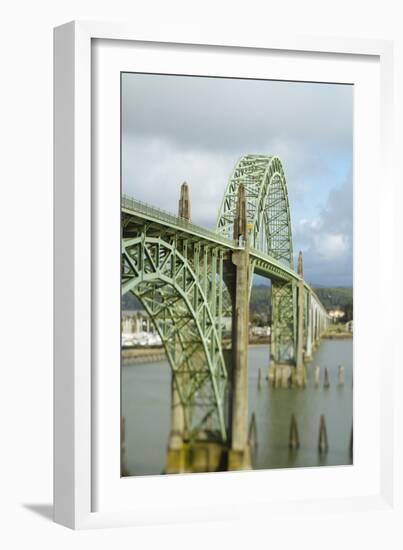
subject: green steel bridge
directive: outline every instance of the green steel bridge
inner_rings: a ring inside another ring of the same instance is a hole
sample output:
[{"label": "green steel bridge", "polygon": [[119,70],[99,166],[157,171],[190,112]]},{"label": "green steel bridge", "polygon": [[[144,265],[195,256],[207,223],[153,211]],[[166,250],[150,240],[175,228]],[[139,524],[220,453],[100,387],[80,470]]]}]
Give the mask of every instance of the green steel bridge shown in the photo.
[{"label": "green steel bridge", "polygon": [[[271,280],[271,339],[268,375],[271,385],[287,387],[291,383],[303,388],[305,381],[305,366],[328,323],[328,315],[312,288],[304,281],[302,256],[300,252],[296,272],[294,268],[290,212],[285,174],[277,156],[246,155],[238,161],[229,179],[218,215],[215,232],[191,223],[188,184],[182,184],[178,217],[129,197],[122,196],[122,295],[130,291],[137,297],[151,318],[162,340],[172,372],[171,405],[171,432],[168,446],[167,471],[203,471],[220,468],[237,469],[250,468],[248,434],[247,379],[247,356],[250,295],[253,273]],[[225,330],[225,322],[231,318],[231,338]],[[190,449],[193,465],[188,466]]]}]

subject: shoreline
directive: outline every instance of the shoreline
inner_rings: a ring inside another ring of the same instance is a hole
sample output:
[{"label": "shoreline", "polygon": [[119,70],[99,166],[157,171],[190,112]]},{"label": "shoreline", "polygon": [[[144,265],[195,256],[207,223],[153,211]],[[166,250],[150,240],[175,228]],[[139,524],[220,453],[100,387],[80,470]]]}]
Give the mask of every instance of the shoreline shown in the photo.
[{"label": "shoreline", "polygon": [[344,332],[342,333],[332,333],[324,334],[322,337],[323,340],[345,339],[353,339],[353,333],[348,332]]},{"label": "shoreline", "polygon": [[166,359],[166,355],[165,351],[163,347],[158,347],[154,348],[121,348],[121,356],[122,364],[129,363],[134,363],[155,362],[162,361]]},{"label": "shoreline", "polygon": [[[131,348],[121,348],[121,354],[122,364],[129,363],[134,364],[138,363],[151,362],[157,362],[162,361],[166,359],[166,354],[163,347],[147,348],[129,347]],[[251,340],[248,347],[258,347],[269,344],[270,342],[269,338],[261,338],[263,339]]]},{"label": "shoreline", "polygon": [[[122,364],[132,364],[163,361],[167,359],[165,351],[163,347],[147,348],[137,348],[134,347],[130,348],[121,348],[121,356]],[[353,339],[353,333],[334,333],[325,335],[321,338],[324,340],[344,340]],[[270,338],[263,338],[261,339],[254,339],[250,341],[248,347],[259,347],[270,344]]]}]

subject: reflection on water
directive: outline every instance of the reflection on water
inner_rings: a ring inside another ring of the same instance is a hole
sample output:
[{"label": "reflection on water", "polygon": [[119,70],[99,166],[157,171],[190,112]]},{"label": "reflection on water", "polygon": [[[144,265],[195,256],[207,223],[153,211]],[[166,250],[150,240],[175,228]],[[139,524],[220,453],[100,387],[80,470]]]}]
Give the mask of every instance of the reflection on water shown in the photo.
[{"label": "reflection on water", "polygon": [[[324,340],[320,345],[307,369],[308,383],[306,389],[271,389],[266,380],[269,352],[268,346],[257,346],[249,348],[249,417],[255,412],[257,425],[258,445],[254,458],[254,469],[260,469],[328,465],[351,464],[350,445],[353,406],[352,371],[353,340]],[[163,471],[169,430],[170,386],[170,372],[168,362],[126,365],[122,366],[122,413],[126,420],[126,458],[129,475],[159,474]],[[300,446],[297,451],[289,451],[288,444],[290,420],[293,412],[297,418]],[[320,414],[325,416],[329,448],[328,453],[321,456],[318,452]],[[339,365],[345,366],[345,384],[341,388],[337,384],[337,370]],[[314,369],[316,365],[321,365],[321,379],[319,387],[314,387]],[[329,371],[330,389],[323,389],[324,367]],[[258,389],[258,375],[260,367],[264,375],[260,389]]]}]

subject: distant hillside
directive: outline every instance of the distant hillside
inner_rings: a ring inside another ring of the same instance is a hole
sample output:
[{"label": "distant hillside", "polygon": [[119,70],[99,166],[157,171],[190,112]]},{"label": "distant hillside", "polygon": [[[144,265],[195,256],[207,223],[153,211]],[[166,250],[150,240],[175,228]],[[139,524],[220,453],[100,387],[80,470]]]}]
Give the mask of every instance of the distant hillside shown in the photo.
[{"label": "distant hillside", "polygon": [[[267,313],[270,302],[270,287],[265,285],[253,286],[250,306],[253,313]],[[133,294],[127,293],[122,298],[122,311],[130,310],[143,309],[141,304]]]},{"label": "distant hillside", "polygon": [[352,304],[353,300],[353,289],[350,287],[331,287],[329,288],[314,288],[315,292],[323,304],[328,310],[334,308],[338,306],[343,309],[348,305]]},{"label": "distant hillside", "polygon": [[[343,307],[352,302],[353,298],[353,289],[350,287],[322,287],[313,289],[325,307],[328,309],[338,306]],[[257,285],[252,288],[251,303],[251,309],[257,309],[262,304],[266,306],[269,305],[270,297],[270,287],[263,285]]]},{"label": "distant hillside", "polygon": [[[345,310],[348,314],[348,318],[352,318],[353,302],[353,289],[350,287],[331,287],[329,288],[314,288],[314,290],[326,309],[329,310],[338,307]],[[255,317],[261,317],[262,322],[267,322],[269,317],[270,309],[270,296],[271,294],[270,287],[265,285],[257,285],[252,288],[250,307],[251,315]],[[131,294],[125,294],[122,298],[122,309],[127,310],[142,309],[140,302]]]},{"label": "distant hillside", "polygon": [[251,313],[266,314],[269,310],[271,303],[271,288],[266,285],[256,285],[252,287],[250,303],[250,309]]}]

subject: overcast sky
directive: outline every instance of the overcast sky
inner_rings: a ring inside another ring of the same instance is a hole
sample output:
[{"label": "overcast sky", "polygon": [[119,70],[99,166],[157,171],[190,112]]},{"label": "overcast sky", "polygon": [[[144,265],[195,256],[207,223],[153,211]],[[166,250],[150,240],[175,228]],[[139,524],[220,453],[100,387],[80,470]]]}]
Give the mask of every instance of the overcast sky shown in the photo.
[{"label": "overcast sky", "polygon": [[352,122],[353,86],[342,85],[135,74],[123,74],[122,79],[122,191],[138,199],[172,212],[177,213],[180,184],[186,179],[190,187],[193,222],[214,229],[227,181],[237,160],[244,154],[279,155],[287,178],[295,256],[303,250],[305,278],[314,285],[337,286],[352,286]]}]

